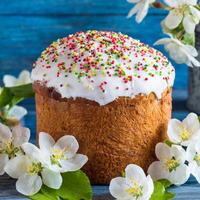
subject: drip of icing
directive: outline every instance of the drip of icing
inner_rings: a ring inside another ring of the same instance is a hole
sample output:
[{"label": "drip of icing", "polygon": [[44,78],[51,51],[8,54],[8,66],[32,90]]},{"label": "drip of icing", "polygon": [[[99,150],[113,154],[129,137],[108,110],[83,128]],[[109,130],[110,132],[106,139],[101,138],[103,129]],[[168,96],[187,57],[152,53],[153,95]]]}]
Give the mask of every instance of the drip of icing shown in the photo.
[{"label": "drip of icing", "polygon": [[102,105],[108,104],[119,97],[133,97],[139,94],[147,94],[154,92],[159,100],[160,99],[164,90],[168,87],[173,86],[175,75],[174,69],[172,65],[162,53],[144,44],[139,41],[120,33],[97,31],[88,31],[86,32],[79,32],[63,39],[59,39],[53,43],[43,52],[41,56],[34,64],[32,72],[32,80],[40,82],[47,87],[53,87],[59,94],[60,92],[62,98],[75,98],[80,97],[95,101]]}]

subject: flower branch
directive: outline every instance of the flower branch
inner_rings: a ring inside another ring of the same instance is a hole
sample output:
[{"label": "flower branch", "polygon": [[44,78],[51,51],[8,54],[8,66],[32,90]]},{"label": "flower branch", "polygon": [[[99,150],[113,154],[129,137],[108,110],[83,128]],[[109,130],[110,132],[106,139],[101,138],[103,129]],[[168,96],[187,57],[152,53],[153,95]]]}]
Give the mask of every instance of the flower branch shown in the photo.
[{"label": "flower branch", "polygon": [[14,76],[9,75],[5,75],[3,79],[4,85],[4,87],[0,88],[0,122],[10,126],[14,126],[19,124],[21,119],[27,114],[27,110],[21,106],[17,106],[20,102],[27,98],[33,97],[34,93],[32,89],[30,74],[28,71],[25,70],[20,73],[19,78],[15,78]]},{"label": "flower branch", "polygon": [[[195,44],[195,27],[199,24],[200,20],[200,6],[197,0],[185,0],[181,1],[169,0],[164,0],[164,3],[154,0],[128,0],[129,4],[130,3],[136,4],[130,11],[128,15],[129,18],[136,14],[136,22],[141,23],[148,13],[149,8],[152,7],[159,9],[167,10],[168,13],[165,19],[161,22],[161,26],[164,33],[168,35],[169,37],[159,40],[155,44],[160,44],[164,45],[165,49],[169,54],[171,58],[179,64],[183,64],[184,63],[191,67],[196,66],[200,67],[200,62],[196,58],[198,55],[197,51],[194,46]],[[161,43],[159,42],[165,40],[165,42]],[[175,51],[177,55],[173,55]]]}]

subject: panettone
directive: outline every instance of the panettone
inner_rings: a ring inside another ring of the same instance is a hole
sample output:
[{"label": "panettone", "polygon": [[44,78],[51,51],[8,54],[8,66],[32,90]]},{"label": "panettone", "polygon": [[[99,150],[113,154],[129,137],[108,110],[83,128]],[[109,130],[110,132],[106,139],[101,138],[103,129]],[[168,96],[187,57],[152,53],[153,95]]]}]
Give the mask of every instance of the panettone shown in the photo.
[{"label": "panettone", "polygon": [[49,133],[56,139],[66,134],[74,135],[78,140],[80,147],[80,152],[88,156],[89,160],[84,169],[91,179],[92,183],[99,184],[109,183],[112,178],[121,174],[126,165],[131,163],[138,164],[146,170],[150,163],[155,160],[154,150],[156,143],[164,140],[166,136],[167,123],[171,116],[171,89],[173,85],[175,75],[174,68],[163,54],[156,50],[140,42],[120,33],[100,31],[88,31],[86,32],[80,32],[58,40],[48,47],[34,65],[32,76],[36,93],[37,127],[37,132],[44,131]]}]

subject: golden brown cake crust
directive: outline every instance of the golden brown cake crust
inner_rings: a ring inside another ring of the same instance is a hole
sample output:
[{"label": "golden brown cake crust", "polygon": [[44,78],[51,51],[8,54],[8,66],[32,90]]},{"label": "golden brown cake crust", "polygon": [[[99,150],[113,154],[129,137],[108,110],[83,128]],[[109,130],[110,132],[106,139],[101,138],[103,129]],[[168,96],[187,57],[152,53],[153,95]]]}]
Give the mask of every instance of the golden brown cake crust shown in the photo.
[{"label": "golden brown cake crust", "polygon": [[121,175],[127,164],[133,163],[142,167],[146,170],[151,162],[155,160],[154,148],[156,144],[166,138],[166,132],[168,121],[171,116],[171,87],[163,92],[162,98],[159,101],[156,96],[152,93],[148,95],[139,95],[133,99],[124,97],[121,97],[114,101],[104,106],[100,106],[96,102],[80,98],[75,100],[71,99],[63,99],[52,89],[48,89],[37,83],[33,84],[36,93],[37,127],[37,133],[44,131],[50,133],[56,140],[67,133],[75,136],[79,142],[80,148],[79,152],[88,156],[89,160],[84,169],[93,184],[108,184],[112,178]]}]

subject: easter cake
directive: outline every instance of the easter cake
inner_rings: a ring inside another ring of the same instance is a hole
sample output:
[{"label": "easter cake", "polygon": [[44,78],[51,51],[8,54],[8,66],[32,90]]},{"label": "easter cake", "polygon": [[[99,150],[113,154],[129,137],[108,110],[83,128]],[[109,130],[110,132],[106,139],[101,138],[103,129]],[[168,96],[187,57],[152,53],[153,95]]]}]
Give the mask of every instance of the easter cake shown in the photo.
[{"label": "easter cake", "polygon": [[157,143],[165,139],[168,121],[171,117],[171,110],[172,104],[171,93],[175,75],[174,69],[172,65],[162,53],[126,35],[120,33],[101,31],[89,31],[85,32],[79,32],[64,38],[60,39],[53,43],[45,50],[34,64],[32,72],[33,87],[36,93],[37,129],[38,133],[42,131],[48,132],[56,139],[66,134],[74,135],[77,139],[80,145],[80,152],[88,156],[89,160],[84,169],[90,178],[91,182],[97,184],[106,184],[114,177],[120,175],[127,164],[133,163],[141,166],[145,171],[150,163],[155,160],[154,148]]}]

